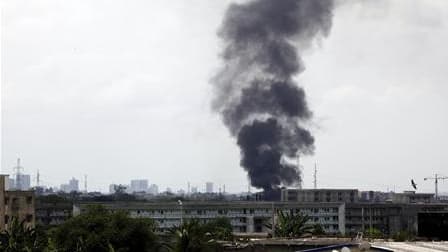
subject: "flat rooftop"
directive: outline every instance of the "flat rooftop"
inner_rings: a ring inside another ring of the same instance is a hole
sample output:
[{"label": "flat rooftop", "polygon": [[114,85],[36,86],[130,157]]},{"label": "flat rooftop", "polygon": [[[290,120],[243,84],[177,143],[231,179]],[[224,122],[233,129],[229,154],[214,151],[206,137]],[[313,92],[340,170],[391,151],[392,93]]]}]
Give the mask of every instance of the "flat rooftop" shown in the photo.
[{"label": "flat rooftop", "polygon": [[448,251],[448,241],[443,241],[445,242],[376,242],[371,245],[375,246],[385,248],[398,252],[444,252]]}]

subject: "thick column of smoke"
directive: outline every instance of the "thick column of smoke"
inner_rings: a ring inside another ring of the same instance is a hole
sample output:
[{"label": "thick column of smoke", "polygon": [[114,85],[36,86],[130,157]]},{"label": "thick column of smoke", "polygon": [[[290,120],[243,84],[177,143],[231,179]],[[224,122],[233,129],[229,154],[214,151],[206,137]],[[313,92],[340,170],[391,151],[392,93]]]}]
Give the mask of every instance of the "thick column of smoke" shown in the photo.
[{"label": "thick column of smoke", "polygon": [[213,80],[216,97],[212,107],[221,114],[225,124],[236,138],[242,154],[241,165],[248,173],[252,186],[263,189],[267,194],[283,185],[293,185],[301,182],[300,172],[294,161],[298,155],[312,153],[314,148],[314,138],[307,129],[303,127],[303,123],[311,118],[312,114],[308,108],[304,91],[292,78],[305,69],[295,44],[303,49],[310,45],[314,40],[327,35],[331,26],[333,4],[332,0],[256,0],[241,4],[232,4],[227,11],[219,35],[226,44],[221,56],[224,62],[223,68]]}]

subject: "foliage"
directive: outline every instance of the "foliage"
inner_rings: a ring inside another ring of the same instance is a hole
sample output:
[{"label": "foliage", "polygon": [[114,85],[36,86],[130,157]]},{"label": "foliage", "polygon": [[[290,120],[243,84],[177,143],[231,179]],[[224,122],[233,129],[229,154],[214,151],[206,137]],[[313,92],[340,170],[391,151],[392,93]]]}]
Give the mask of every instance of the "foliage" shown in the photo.
[{"label": "foliage", "polygon": [[366,230],[365,235],[366,237],[375,239],[382,238],[383,238],[384,235],[383,234],[379,229],[375,228],[370,228]]},{"label": "foliage", "polygon": [[325,231],[321,224],[317,223],[312,225],[312,234],[315,235],[324,235],[325,233]]},{"label": "foliage", "polygon": [[[278,217],[275,224],[275,237],[295,238],[303,236],[307,234],[311,234],[313,231],[313,226],[308,223],[311,218],[306,215],[302,215],[300,212],[296,214],[292,212],[286,213],[280,210],[277,210],[277,215]],[[265,226],[272,230],[272,224],[266,224]]]},{"label": "foliage", "polygon": [[198,252],[217,251],[218,247],[217,240],[229,240],[233,239],[232,232],[232,228],[230,222],[227,218],[219,218],[202,225],[197,219],[194,219],[184,222],[181,226],[170,229],[170,231],[173,241],[172,251],[179,252]]},{"label": "foliage", "polygon": [[233,238],[232,229],[233,229],[229,219],[224,217],[220,217],[215,219],[204,224],[204,229],[206,233],[210,233],[213,238],[213,239],[217,240],[228,241],[233,240]]},{"label": "foliage", "polygon": [[12,218],[9,226],[7,230],[0,233],[0,251],[9,252],[38,252],[45,251],[47,244],[47,239],[45,234],[42,230],[25,226],[25,221],[18,222],[17,218]]},{"label": "foliage", "polygon": [[407,231],[400,231],[396,233],[391,237],[395,240],[393,241],[402,242],[407,241],[411,241],[415,239],[415,236],[411,233]]},{"label": "foliage", "polygon": [[148,219],[134,219],[129,217],[126,213],[122,212],[111,213],[102,207],[98,206],[91,206],[87,212],[73,218],[53,230],[50,235],[51,241],[57,251],[64,252],[80,251],[87,252],[93,251],[98,252],[103,252],[115,251],[119,252],[132,251],[156,251],[160,249],[161,245],[157,237],[154,233],[155,226],[153,221]]}]

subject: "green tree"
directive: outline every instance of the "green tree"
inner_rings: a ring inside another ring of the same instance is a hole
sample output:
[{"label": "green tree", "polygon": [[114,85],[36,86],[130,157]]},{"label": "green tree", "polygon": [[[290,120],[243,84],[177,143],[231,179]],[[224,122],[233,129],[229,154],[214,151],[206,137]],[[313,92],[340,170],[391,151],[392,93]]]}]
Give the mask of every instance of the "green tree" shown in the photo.
[{"label": "green tree", "polygon": [[47,244],[47,238],[45,234],[41,229],[37,228],[27,227],[24,221],[19,222],[17,218],[12,218],[8,229],[0,233],[0,251],[9,252],[38,252],[45,251]]},{"label": "green tree", "polygon": [[192,219],[185,222],[180,227],[173,227],[170,231],[172,239],[172,251],[179,252],[198,252],[219,251],[219,245],[216,241],[223,240],[229,240],[233,239],[232,232],[232,227],[229,220],[226,218],[218,218],[202,225],[197,219]]},{"label": "green tree", "polygon": [[370,228],[366,230],[365,235],[366,237],[375,239],[382,238],[383,238],[384,235],[383,234],[379,229],[375,228]]},{"label": "green tree", "polygon": [[315,235],[324,235],[325,233],[325,231],[321,224],[317,223],[312,225],[312,234]]},{"label": "green tree", "polygon": [[104,208],[99,206],[92,206],[84,213],[71,219],[51,231],[51,243],[59,252],[70,252],[74,251],[85,252],[107,252],[114,251],[118,252],[143,251],[156,251],[160,250],[162,246],[158,238],[154,233],[155,225],[153,221],[148,219],[135,219],[131,218],[124,212],[120,212],[112,213]]},{"label": "green tree", "polygon": [[[277,210],[277,218],[275,226],[275,236],[280,237],[291,238],[295,238],[300,237],[306,234],[311,234],[313,231],[313,226],[308,223],[311,218],[306,215],[302,215],[300,212],[296,214],[292,212],[286,213],[281,210]],[[272,224],[266,224],[266,228],[267,227],[272,230]]]},{"label": "green tree", "polygon": [[233,229],[229,219],[225,217],[219,217],[217,218],[204,224],[204,228],[205,232],[210,234],[215,240],[228,241],[233,240],[233,236],[232,231]]}]

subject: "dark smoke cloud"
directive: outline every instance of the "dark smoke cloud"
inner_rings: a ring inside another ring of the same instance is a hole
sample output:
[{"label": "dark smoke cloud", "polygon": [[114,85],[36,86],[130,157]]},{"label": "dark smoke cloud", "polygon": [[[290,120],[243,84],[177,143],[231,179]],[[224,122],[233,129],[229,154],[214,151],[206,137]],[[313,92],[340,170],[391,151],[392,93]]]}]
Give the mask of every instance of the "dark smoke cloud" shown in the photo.
[{"label": "dark smoke cloud", "polygon": [[276,190],[282,185],[293,185],[302,182],[296,161],[299,155],[312,153],[314,148],[314,138],[302,124],[310,119],[312,114],[308,107],[304,90],[293,80],[293,76],[303,71],[304,66],[296,45],[303,49],[307,48],[315,40],[328,35],[331,25],[333,4],[332,0],[256,0],[241,4],[232,4],[227,11],[219,35],[226,44],[221,56],[224,62],[223,68],[213,80],[216,96],[212,107],[222,115],[225,124],[237,139],[237,143],[241,149],[241,165],[248,173],[252,186],[263,189],[268,193]]}]

